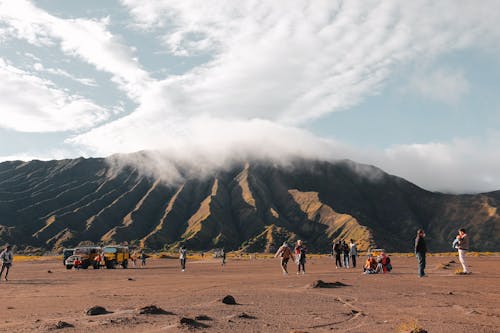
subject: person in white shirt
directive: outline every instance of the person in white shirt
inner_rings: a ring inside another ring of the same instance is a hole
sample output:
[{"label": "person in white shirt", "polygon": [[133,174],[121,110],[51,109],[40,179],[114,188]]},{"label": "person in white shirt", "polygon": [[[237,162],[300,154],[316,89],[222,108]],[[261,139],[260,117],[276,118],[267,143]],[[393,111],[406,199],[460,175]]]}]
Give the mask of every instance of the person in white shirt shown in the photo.
[{"label": "person in white shirt", "polygon": [[358,254],[357,253],[357,246],[356,242],[352,239],[351,238],[349,246],[350,250],[350,254],[349,252],[351,259],[353,269],[354,268],[356,267],[356,258]]}]

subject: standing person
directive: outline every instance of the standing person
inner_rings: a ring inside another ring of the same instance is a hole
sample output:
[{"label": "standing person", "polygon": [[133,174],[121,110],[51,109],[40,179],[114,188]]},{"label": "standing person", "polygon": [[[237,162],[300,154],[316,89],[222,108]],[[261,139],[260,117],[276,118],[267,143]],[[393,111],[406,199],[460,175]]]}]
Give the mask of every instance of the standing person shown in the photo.
[{"label": "standing person", "polygon": [[297,274],[301,274],[299,273],[305,274],[305,270],[306,256],[307,249],[301,240],[297,240],[297,244],[295,247],[295,255],[297,266]]},{"label": "standing person", "polygon": [[5,277],[4,276],[5,281],[8,281],[8,276],[11,265],[12,267],[13,258],[13,254],[11,250],[11,246],[7,245],[4,250],[0,253],[0,260],[2,261],[2,265],[0,273],[0,280],[4,270],[6,270]]},{"label": "standing person", "polygon": [[352,267],[355,268],[356,268],[356,258],[358,254],[357,253],[357,246],[356,242],[352,239],[350,241],[349,247],[350,251],[349,252],[351,259],[352,263]]},{"label": "standing person", "polygon": [[276,258],[276,257],[280,256],[281,258],[281,266],[283,273],[283,275],[288,275],[287,266],[289,259],[292,258],[292,260],[295,260],[293,254],[286,241],[285,241],[281,247],[279,248],[274,257]]},{"label": "standing person", "polygon": [[426,254],[427,250],[425,239],[424,240],[425,235],[424,231],[420,228],[417,232],[417,236],[415,240],[415,247],[414,249],[416,257],[418,261],[418,274],[420,278],[425,277],[426,258]]},{"label": "standing person", "polygon": [[335,258],[335,262],[336,266],[337,269],[342,267],[341,254],[342,253],[341,248],[341,243],[339,239],[334,245],[333,250]]},{"label": "standing person", "polygon": [[469,238],[464,228],[459,229],[459,233],[456,238],[458,241],[457,245],[458,250],[459,260],[462,265],[464,274],[470,274],[466,261],[466,254],[469,249]]},{"label": "standing person", "polygon": [[146,266],[146,259],[149,257],[145,252],[143,248],[140,253],[141,265],[142,266]]},{"label": "standing person", "polygon": [[349,267],[349,254],[350,250],[348,245],[344,240],[342,244],[343,259],[344,263],[344,266],[347,270]]},{"label": "standing person", "polygon": [[223,247],[221,250],[221,265],[224,266],[226,262],[226,253]]},{"label": "standing person", "polygon": [[135,249],[130,256],[130,258],[134,267],[136,267],[137,256],[137,252]]},{"label": "standing person", "polygon": [[185,271],[187,255],[187,250],[184,245],[182,245],[179,250],[179,255],[181,266],[181,271],[183,272]]}]

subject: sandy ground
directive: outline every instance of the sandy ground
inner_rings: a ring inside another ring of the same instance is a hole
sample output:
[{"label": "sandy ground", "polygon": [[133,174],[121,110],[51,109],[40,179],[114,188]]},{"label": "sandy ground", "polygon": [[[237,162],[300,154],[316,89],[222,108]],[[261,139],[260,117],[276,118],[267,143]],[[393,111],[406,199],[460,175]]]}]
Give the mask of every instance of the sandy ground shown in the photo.
[{"label": "sandy ground", "polygon": [[[190,261],[186,271],[181,273],[177,259],[151,259],[145,268],[86,270],[66,270],[60,261],[24,262],[14,263],[9,281],[0,281],[0,332],[42,332],[49,331],[78,332],[167,332],[189,331],[210,332],[399,332],[402,324],[408,326],[416,320],[420,326],[431,332],[500,332],[500,257],[482,257],[468,258],[474,274],[467,276],[458,276],[453,273],[459,264],[451,264],[449,270],[437,267],[457,259],[453,257],[428,257],[428,277],[420,279],[416,275],[416,260],[412,257],[392,257],[393,273],[383,275],[362,275],[359,269],[336,269],[330,257],[309,259],[306,267],[308,271],[306,275],[295,275],[293,264],[289,267],[292,274],[282,277],[278,259],[230,260],[223,269],[218,260]],[[136,309],[153,304],[170,313],[161,315],[140,315]],[[348,285],[336,288],[307,288],[309,284],[318,279],[328,282],[341,282]],[[85,309],[96,305],[102,306],[112,313],[96,316],[86,316]],[[194,322],[194,326],[180,324],[180,318],[194,318],[201,315],[208,317]],[[227,295],[233,295],[239,305],[225,305],[220,300]],[[55,329],[55,325],[59,320],[72,324],[73,328]]]}]

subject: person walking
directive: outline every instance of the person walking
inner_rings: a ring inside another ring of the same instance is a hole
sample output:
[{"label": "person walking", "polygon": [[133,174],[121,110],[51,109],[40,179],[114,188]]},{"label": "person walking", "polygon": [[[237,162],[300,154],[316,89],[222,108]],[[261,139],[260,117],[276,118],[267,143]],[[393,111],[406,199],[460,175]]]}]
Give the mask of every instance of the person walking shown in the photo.
[{"label": "person walking", "polygon": [[8,276],[11,265],[12,267],[13,258],[13,254],[10,245],[7,245],[4,250],[0,253],[0,259],[2,262],[2,266],[0,272],[0,281],[4,270],[6,270],[5,277],[4,276],[5,281],[8,281]]},{"label": "person walking", "polygon": [[186,267],[187,254],[187,250],[184,245],[182,245],[179,250],[179,256],[181,267],[181,271],[184,272]]},{"label": "person walking", "polygon": [[281,258],[281,267],[283,274],[284,275],[288,275],[287,265],[290,258],[292,258],[292,260],[295,260],[294,256],[286,241],[285,241],[282,246],[278,249],[274,257],[276,258],[276,257],[280,256]]},{"label": "person walking", "polygon": [[464,275],[465,274],[470,274],[470,272],[467,265],[466,258],[466,254],[469,249],[469,238],[464,228],[459,229],[459,233],[456,238],[458,240],[457,245],[459,260],[462,265]]},{"label": "person walking", "polygon": [[295,247],[295,255],[297,266],[297,274],[301,274],[299,273],[305,274],[305,272],[306,254],[307,250],[305,246],[301,240],[297,240],[297,244]]},{"label": "person walking", "polygon": [[336,242],[333,247],[333,252],[335,257],[335,261],[336,267],[337,269],[342,267],[341,255],[342,253],[341,248],[341,244],[340,240]]},{"label": "person walking", "polygon": [[424,230],[420,229],[417,231],[417,235],[415,241],[415,247],[414,249],[416,257],[418,261],[418,274],[420,278],[425,277],[426,257],[427,248],[426,243],[424,238],[425,236]]},{"label": "person walking", "polygon": [[344,266],[347,270],[349,267],[349,256],[350,250],[348,245],[344,240],[342,244],[342,247],[343,257]]},{"label": "person walking", "polygon": [[356,242],[352,239],[351,238],[349,245],[349,250],[350,248],[349,254],[351,258],[352,266],[354,268],[356,268],[356,258],[358,254],[357,253],[357,246]]}]

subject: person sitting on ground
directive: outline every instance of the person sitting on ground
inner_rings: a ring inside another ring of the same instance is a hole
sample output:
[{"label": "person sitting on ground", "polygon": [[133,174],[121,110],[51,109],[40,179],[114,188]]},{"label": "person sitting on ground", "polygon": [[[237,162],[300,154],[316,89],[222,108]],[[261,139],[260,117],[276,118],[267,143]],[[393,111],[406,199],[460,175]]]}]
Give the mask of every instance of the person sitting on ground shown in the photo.
[{"label": "person sitting on ground", "polygon": [[373,254],[369,254],[364,266],[363,269],[364,274],[374,274],[378,273],[377,270],[377,260],[371,255]]},{"label": "person sitting on ground", "polygon": [[381,270],[384,273],[390,272],[391,269],[392,271],[392,266],[390,263],[390,259],[383,251],[377,259],[377,262],[380,262],[381,266]]}]

